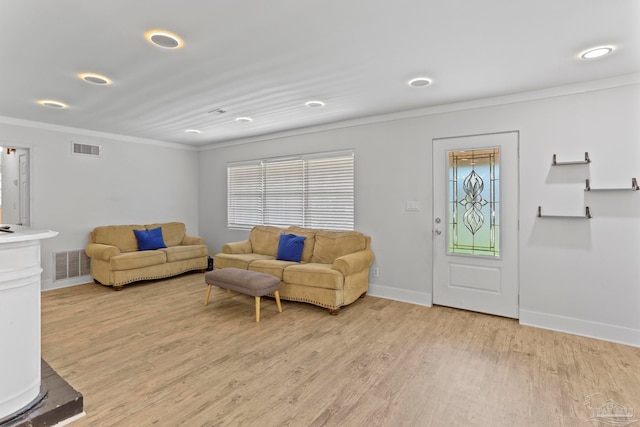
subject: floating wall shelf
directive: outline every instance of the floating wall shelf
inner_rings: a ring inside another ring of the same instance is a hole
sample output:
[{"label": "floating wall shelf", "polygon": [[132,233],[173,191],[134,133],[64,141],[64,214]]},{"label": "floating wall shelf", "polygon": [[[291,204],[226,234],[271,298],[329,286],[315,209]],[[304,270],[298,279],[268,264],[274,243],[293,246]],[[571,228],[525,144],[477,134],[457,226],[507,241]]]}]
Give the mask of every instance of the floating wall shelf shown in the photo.
[{"label": "floating wall shelf", "polygon": [[586,179],[585,190],[586,191],[636,191],[640,190],[640,186],[638,186],[637,180],[636,178],[632,178],[631,183],[631,187],[621,188],[591,188],[589,179]]},{"label": "floating wall shelf", "polygon": [[591,163],[591,161],[589,157],[588,152],[585,152],[585,159],[580,161],[559,162],[557,162],[556,155],[557,154],[553,154],[552,162],[552,166],[578,165],[587,164]]},{"label": "floating wall shelf", "polygon": [[561,215],[542,215],[541,208],[541,206],[538,206],[538,208],[537,217],[544,218],[557,218],[578,219],[591,219],[592,217],[590,213],[589,206],[585,207],[585,215],[583,216]]}]

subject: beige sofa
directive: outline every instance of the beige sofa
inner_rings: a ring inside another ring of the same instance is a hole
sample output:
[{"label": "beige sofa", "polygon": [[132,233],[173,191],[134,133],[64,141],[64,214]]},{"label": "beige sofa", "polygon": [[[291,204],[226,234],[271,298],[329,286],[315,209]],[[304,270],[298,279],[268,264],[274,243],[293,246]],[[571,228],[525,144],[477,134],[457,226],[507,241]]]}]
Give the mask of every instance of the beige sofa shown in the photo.
[{"label": "beige sofa", "polygon": [[[104,285],[113,286],[116,291],[122,289],[123,285],[138,281],[164,278],[195,270],[205,271],[208,264],[208,250],[203,238],[186,235],[186,228],[184,224],[179,222],[171,222],[162,224],[138,225],[117,225],[96,227],[90,234],[89,243],[86,248],[86,253],[91,261],[91,273],[95,281]],[[161,226],[162,238],[167,248],[138,251],[138,241],[133,230],[150,230]]]},{"label": "beige sofa", "polygon": [[[214,256],[214,269],[229,268],[241,268],[273,275],[281,279],[280,299],[305,302],[328,308],[331,314],[337,314],[342,307],[352,303],[368,291],[369,269],[374,259],[370,237],[354,231],[337,231],[292,227],[286,229],[268,226],[256,226],[251,231],[248,240],[223,245],[222,252]],[[279,238],[282,233],[306,237],[300,262],[285,261],[277,260]]]}]

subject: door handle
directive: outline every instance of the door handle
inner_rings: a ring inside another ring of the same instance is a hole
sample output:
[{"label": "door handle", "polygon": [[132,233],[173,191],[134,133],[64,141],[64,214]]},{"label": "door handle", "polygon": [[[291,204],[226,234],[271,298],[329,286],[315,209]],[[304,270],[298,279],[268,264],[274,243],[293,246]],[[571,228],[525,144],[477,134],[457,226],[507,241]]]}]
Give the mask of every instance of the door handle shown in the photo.
[{"label": "door handle", "polygon": [[433,232],[433,234],[437,236],[437,235],[441,235],[442,234],[441,230],[437,229],[436,228]]}]

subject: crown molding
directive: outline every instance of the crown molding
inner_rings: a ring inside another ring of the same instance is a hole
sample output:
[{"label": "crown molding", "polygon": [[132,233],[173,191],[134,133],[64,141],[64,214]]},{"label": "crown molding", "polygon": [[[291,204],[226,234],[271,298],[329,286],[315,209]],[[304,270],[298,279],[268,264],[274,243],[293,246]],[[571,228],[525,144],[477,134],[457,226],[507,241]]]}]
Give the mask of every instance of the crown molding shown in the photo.
[{"label": "crown molding", "polygon": [[567,85],[494,97],[472,100],[381,115],[372,116],[291,130],[279,132],[271,134],[232,140],[198,147],[199,151],[213,150],[233,146],[266,141],[305,134],[309,134],[337,129],[425,116],[482,108],[546,99],[640,84],[640,73],[634,73],[610,78]]},{"label": "crown molding", "polygon": [[125,142],[152,145],[162,147],[178,149],[190,151],[198,151],[197,147],[183,144],[154,140],[104,132],[52,124],[8,117],[0,116],[0,124],[14,125],[17,126],[71,134],[88,137],[103,138]]}]

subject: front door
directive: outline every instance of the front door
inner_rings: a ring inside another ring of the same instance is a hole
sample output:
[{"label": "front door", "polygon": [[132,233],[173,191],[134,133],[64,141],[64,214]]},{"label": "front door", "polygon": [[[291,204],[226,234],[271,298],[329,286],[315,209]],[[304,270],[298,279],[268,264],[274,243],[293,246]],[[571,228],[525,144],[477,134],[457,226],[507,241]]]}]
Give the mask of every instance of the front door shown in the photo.
[{"label": "front door", "polygon": [[443,305],[518,319],[518,155],[519,135],[517,131],[492,134],[438,139],[433,139],[433,221],[433,304]]}]

